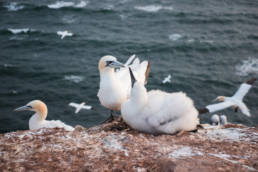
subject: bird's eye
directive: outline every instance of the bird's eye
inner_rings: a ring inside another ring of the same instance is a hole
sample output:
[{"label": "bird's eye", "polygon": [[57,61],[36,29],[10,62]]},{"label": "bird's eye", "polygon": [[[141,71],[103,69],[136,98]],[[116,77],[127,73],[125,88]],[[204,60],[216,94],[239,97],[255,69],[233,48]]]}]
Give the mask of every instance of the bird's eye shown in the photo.
[{"label": "bird's eye", "polygon": [[112,61],[106,61],[106,66],[108,66],[114,62]]},{"label": "bird's eye", "polygon": [[33,107],[29,105],[26,107],[31,108]]}]

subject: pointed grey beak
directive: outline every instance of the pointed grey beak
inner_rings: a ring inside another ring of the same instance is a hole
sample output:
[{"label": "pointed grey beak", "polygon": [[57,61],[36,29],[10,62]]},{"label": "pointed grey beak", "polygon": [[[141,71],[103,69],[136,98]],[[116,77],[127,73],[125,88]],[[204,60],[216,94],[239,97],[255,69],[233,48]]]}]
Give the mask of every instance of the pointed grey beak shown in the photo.
[{"label": "pointed grey beak", "polygon": [[124,65],[124,64],[121,63],[117,61],[109,61],[111,62],[107,62],[107,66],[114,68],[126,67]]},{"label": "pointed grey beak", "polygon": [[20,107],[14,110],[15,111],[24,111],[33,109],[29,106],[25,105],[25,106]]},{"label": "pointed grey beak", "polygon": [[218,98],[216,98],[211,101],[213,102],[217,102],[218,100]]},{"label": "pointed grey beak", "polygon": [[136,81],[136,80],[132,71],[130,67],[129,68],[130,75],[131,79],[131,84],[133,89],[134,84]]}]

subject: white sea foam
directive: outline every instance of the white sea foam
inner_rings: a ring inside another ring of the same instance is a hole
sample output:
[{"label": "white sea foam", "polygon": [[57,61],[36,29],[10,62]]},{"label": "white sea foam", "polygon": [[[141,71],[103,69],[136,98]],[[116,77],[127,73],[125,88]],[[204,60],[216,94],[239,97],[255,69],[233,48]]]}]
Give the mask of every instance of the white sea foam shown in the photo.
[{"label": "white sea foam", "polygon": [[173,10],[173,7],[170,6],[166,7],[159,5],[149,5],[145,6],[135,6],[134,8],[141,11],[148,12],[157,12],[161,10],[169,10],[169,11]]},{"label": "white sea foam", "polygon": [[10,2],[12,3],[8,3],[10,4],[3,6],[9,10],[7,11],[18,11],[24,8],[24,6],[19,4],[16,2]]},{"label": "white sea foam", "polygon": [[16,29],[8,28],[8,32],[9,31],[14,34],[28,33],[30,31],[34,31],[28,28]]},{"label": "white sea foam", "polygon": [[62,1],[58,1],[53,4],[48,5],[49,8],[53,9],[57,9],[67,7],[81,8],[85,8],[83,7],[87,6],[88,2],[86,1],[80,1],[79,3],[69,2]]},{"label": "white sea foam", "polygon": [[237,65],[236,68],[236,74],[242,76],[246,76],[250,74],[258,74],[258,59],[248,58],[247,60],[243,60],[242,63]]},{"label": "white sea foam", "polygon": [[183,37],[182,36],[182,35],[176,33],[174,34],[169,35],[169,39],[173,41],[175,41]]},{"label": "white sea foam", "polygon": [[75,83],[78,83],[83,81],[84,79],[85,78],[81,76],[71,75],[67,75],[63,78],[66,80],[71,81]]}]

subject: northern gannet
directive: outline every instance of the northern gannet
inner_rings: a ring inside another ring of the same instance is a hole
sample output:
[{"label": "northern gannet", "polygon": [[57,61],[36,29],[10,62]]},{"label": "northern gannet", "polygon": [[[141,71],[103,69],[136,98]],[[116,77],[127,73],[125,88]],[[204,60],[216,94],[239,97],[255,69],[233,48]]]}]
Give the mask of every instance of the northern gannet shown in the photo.
[{"label": "northern gannet", "polygon": [[164,79],[162,82],[163,84],[168,83],[172,82],[171,81],[171,75],[170,74],[165,78]]},{"label": "northern gannet", "polygon": [[22,111],[27,110],[37,112],[30,118],[29,123],[29,129],[32,130],[42,128],[63,128],[68,131],[73,131],[74,129],[74,128],[70,126],[65,124],[59,120],[50,120],[52,121],[45,120],[47,116],[48,110],[46,104],[39,100],[34,100],[25,105],[14,110],[17,111]]},{"label": "northern gannet", "polygon": [[61,39],[63,39],[67,36],[73,36],[73,33],[69,32],[66,30],[64,31],[57,31],[57,35],[61,36]]},{"label": "northern gannet", "polygon": [[229,122],[227,122],[227,117],[225,115],[221,115],[220,117],[220,121],[221,125],[225,125]]},{"label": "northern gannet", "polygon": [[242,83],[237,91],[232,97],[219,96],[214,100],[219,101],[223,102],[222,103],[214,104],[206,106],[206,108],[202,109],[199,110],[200,113],[204,113],[208,112],[211,113],[222,110],[229,107],[234,107],[236,111],[239,108],[243,114],[247,115],[249,118],[251,115],[247,106],[243,103],[243,99],[244,97],[248,92],[252,86],[252,85],[256,80],[256,78],[253,78],[244,83]]},{"label": "northern gannet", "polygon": [[[111,110],[111,117],[110,115],[111,120],[113,119],[113,115],[114,111],[120,111],[122,103],[123,103],[130,97],[131,89],[131,81],[129,71],[127,66],[126,68],[124,64],[123,64],[117,61],[115,57],[108,55],[101,58],[98,65],[100,75],[100,79],[99,90],[97,95],[101,104],[105,107]],[[148,76],[150,68],[149,62],[144,60],[141,64],[138,59],[139,58],[135,59],[131,65],[128,64],[131,62],[125,63],[131,67],[134,73],[140,81],[146,83]],[[115,71],[114,68],[122,68],[119,70]]]},{"label": "northern gannet", "polygon": [[69,102],[69,106],[76,108],[75,109],[75,113],[77,114],[81,109],[85,109],[89,110],[93,108],[91,107],[93,106],[85,105],[85,102],[83,102],[80,104],[75,103],[71,102],[70,104]]},{"label": "northern gannet", "polygon": [[213,126],[221,124],[220,123],[220,118],[217,114],[213,114],[215,115],[212,115],[210,121],[211,119],[211,123]]},{"label": "northern gannet", "polygon": [[177,132],[188,131],[196,130],[197,126],[199,123],[198,112],[194,106],[193,101],[182,92],[170,93],[165,92],[158,90],[147,91],[143,83],[138,81],[134,79],[134,75],[130,69],[130,73],[132,80],[132,86],[131,95],[129,99],[122,104],[121,111],[122,117],[125,122],[134,129],[139,131],[156,134],[166,133],[169,134],[173,134]]}]

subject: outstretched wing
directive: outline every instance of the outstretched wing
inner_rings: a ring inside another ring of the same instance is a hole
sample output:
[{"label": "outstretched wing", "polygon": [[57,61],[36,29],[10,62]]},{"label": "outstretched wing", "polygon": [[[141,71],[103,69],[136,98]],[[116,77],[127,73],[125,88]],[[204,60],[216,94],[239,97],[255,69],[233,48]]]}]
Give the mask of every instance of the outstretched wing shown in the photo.
[{"label": "outstretched wing", "polygon": [[229,101],[225,101],[225,102],[214,104],[206,106],[206,107],[209,111],[211,113],[225,109],[234,105],[234,103]]},{"label": "outstretched wing", "polygon": [[77,108],[79,107],[79,104],[71,102],[70,104],[69,102],[69,106]]},{"label": "outstretched wing", "polygon": [[239,88],[235,94],[234,93],[233,97],[239,100],[242,100],[243,98],[248,92],[252,86],[246,83],[242,83],[244,84],[241,84]]},{"label": "outstretched wing", "polygon": [[92,109],[92,106],[86,105],[82,106],[82,110],[83,109],[89,110]]}]

